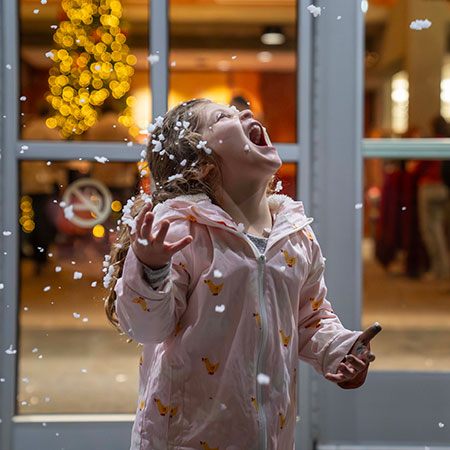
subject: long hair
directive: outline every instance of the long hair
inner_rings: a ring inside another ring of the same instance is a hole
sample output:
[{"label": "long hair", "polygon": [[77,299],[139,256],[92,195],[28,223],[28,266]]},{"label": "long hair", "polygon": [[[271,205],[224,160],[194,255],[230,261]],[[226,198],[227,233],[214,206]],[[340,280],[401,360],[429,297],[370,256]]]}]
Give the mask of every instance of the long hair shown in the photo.
[{"label": "long hair", "polygon": [[[194,194],[206,194],[214,204],[221,206],[217,195],[218,187],[222,185],[223,180],[219,156],[213,151],[207,152],[200,142],[203,138],[200,133],[204,123],[202,112],[205,106],[211,102],[207,99],[194,99],[189,101],[182,103],[171,109],[162,117],[156,118],[156,124],[149,127],[151,133],[146,153],[146,158],[152,182],[151,199],[153,206],[176,196]],[[110,323],[122,334],[115,308],[115,301],[116,297],[114,289],[117,280],[121,277],[124,263],[131,242],[129,232],[128,225],[120,221],[120,225],[116,241],[112,246],[111,252],[106,258],[107,269],[105,268],[104,286],[111,289],[105,299],[105,312]],[[135,218],[143,208],[148,195],[142,192],[129,199],[122,211]],[[276,192],[275,187],[277,179],[274,174],[267,185],[266,197]],[[126,342],[133,342],[130,338]]]}]

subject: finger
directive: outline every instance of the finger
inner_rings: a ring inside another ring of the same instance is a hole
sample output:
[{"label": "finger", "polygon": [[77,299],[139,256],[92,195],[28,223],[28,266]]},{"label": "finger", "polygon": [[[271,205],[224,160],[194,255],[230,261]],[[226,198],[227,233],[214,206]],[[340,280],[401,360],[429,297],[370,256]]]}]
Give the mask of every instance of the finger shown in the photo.
[{"label": "finger", "polygon": [[140,232],[145,215],[148,211],[149,209],[149,205],[147,204],[146,203],[139,213],[136,218],[136,229],[139,238],[143,238],[142,237],[140,234]]},{"label": "finger", "polygon": [[356,369],[352,368],[351,366],[347,366],[346,364],[341,363],[338,367],[338,371],[340,371],[347,377],[351,378],[356,375]]},{"label": "finger", "polygon": [[172,254],[173,254],[179,251],[183,248],[188,245],[193,241],[193,237],[192,236],[188,236],[183,239],[171,245],[170,249],[169,249]]},{"label": "finger", "polygon": [[346,381],[346,378],[342,373],[336,374],[327,373],[325,376],[326,379],[333,382],[339,382]]},{"label": "finger", "polygon": [[358,358],[353,355],[348,355],[347,357],[347,361],[351,363],[353,367],[354,367],[358,370],[363,370],[365,369],[367,364],[362,360]]},{"label": "finger", "polygon": [[359,338],[361,342],[363,345],[367,345],[382,329],[381,325],[377,322],[375,322],[375,324],[369,327],[361,334]]},{"label": "finger", "polygon": [[164,243],[165,238],[170,224],[168,220],[164,220],[161,225],[160,229],[156,237],[155,238],[155,242],[159,243],[160,244]]},{"label": "finger", "polygon": [[143,224],[140,230],[140,236],[146,238],[152,238],[151,232],[151,228],[153,223],[154,218],[154,214],[151,211],[147,212],[144,218]]}]

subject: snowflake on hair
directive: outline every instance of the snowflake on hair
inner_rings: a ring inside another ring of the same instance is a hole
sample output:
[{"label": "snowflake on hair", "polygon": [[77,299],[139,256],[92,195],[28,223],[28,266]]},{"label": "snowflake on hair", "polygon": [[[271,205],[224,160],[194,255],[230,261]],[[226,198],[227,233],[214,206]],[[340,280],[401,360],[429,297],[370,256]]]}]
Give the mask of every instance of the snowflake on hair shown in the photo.
[{"label": "snowflake on hair", "polygon": [[201,141],[201,139],[199,143],[196,147],[196,148],[201,149],[203,149],[207,154],[211,154],[212,150],[207,147],[206,148],[207,141]]}]

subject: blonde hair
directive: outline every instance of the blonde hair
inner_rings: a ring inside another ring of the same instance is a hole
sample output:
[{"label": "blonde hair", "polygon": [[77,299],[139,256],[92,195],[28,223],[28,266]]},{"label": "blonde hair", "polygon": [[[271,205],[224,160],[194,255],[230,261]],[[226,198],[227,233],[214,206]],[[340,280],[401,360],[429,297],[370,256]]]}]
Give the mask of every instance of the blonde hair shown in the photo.
[{"label": "blonde hair", "polygon": [[[152,181],[153,188],[151,198],[153,206],[180,195],[206,194],[214,204],[220,206],[217,196],[218,188],[222,182],[221,159],[214,151],[207,153],[200,144],[202,138],[201,131],[205,122],[203,113],[204,107],[212,101],[205,99],[194,99],[178,105],[166,113],[163,118],[156,121],[157,125],[150,134],[146,158]],[[116,240],[107,259],[109,263],[107,279],[112,281],[108,286],[111,290],[105,299],[105,310],[108,320],[120,333],[124,334],[120,327],[115,308],[115,301],[116,297],[114,289],[117,280],[121,277],[124,263],[130,244],[129,226],[121,222]],[[135,202],[130,206],[129,215],[135,218],[145,205],[144,195],[139,194],[131,198]],[[269,181],[266,192],[266,196],[274,194],[277,178],[274,174]],[[182,176],[173,177],[175,173]],[[126,342],[133,342],[130,338]]]}]

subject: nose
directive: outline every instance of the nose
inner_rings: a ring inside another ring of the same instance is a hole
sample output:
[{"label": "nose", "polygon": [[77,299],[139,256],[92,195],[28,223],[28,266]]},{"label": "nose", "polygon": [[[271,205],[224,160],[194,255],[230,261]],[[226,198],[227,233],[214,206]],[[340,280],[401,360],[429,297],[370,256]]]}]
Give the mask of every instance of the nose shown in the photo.
[{"label": "nose", "polygon": [[254,116],[251,110],[249,109],[248,109],[241,111],[239,114],[241,121],[243,121],[250,118],[254,118]]}]

